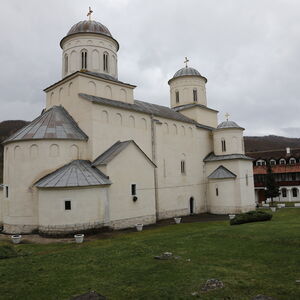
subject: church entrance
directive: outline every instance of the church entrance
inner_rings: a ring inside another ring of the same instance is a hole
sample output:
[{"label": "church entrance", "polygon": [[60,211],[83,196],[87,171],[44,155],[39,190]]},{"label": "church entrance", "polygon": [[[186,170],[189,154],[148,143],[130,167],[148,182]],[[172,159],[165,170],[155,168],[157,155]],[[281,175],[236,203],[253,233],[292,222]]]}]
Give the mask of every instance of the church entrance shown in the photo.
[{"label": "church entrance", "polygon": [[189,203],[190,201],[189,205],[190,203],[190,214],[194,214],[194,199],[195,198],[191,197]]}]

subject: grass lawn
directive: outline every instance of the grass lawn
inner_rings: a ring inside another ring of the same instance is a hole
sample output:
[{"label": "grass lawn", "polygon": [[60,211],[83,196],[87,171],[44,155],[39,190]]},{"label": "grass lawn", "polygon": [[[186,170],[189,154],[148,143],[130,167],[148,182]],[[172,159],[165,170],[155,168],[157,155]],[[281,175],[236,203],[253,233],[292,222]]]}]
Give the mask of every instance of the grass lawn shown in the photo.
[{"label": "grass lawn", "polygon": [[[258,294],[265,294],[280,299],[300,299],[300,285],[294,282],[300,278],[300,209],[282,209],[275,213],[272,221],[231,226],[227,221],[173,225],[147,230],[142,232],[122,233],[109,238],[79,244],[50,244],[46,245],[22,244],[15,247],[31,255],[0,260],[0,299],[68,299],[72,296],[94,290],[110,299],[198,299],[190,294],[198,290],[209,278],[217,278],[226,285],[223,289],[199,294],[200,299],[250,299]],[[157,260],[152,257],[168,250],[182,259]]]}]

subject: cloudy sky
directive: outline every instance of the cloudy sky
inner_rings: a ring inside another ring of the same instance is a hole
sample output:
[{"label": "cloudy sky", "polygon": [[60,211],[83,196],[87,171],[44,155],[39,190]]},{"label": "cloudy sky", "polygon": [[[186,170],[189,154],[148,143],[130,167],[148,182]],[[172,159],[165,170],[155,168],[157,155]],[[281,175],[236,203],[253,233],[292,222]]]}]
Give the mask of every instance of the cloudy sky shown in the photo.
[{"label": "cloudy sky", "polygon": [[39,115],[44,106],[45,100],[43,89],[61,78],[61,50],[58,44],[73,24],[85,18],[90,5],[94,11],[93,18],[107,26],[114,37],[120,42],[119,59],[119,79],[137,85],[135,92],[136,99],[169,106],[169,88],[167,82],[177,70],[184,66],[184,56],[189,56],[191,66],[195,68],[208,79],[207,88],[208,106],[220,110],[219,120],[222,121],[226,112],[230,113],[231,119],[247,129],[245,135],[258,135],[273,134],[300,137],[300,2],[296,0],[106,0],[1,0],[0,21],[1,34],[0,45],[0,64],[2,68],[0,84],[0,121],[11,119],[20,119],[31,120]]}]

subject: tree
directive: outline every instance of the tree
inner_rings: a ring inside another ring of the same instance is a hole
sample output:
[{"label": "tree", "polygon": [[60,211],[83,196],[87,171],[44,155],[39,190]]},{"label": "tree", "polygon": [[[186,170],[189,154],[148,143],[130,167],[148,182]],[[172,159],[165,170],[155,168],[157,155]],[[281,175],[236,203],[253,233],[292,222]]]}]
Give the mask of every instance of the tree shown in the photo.
[{"label": "tree", "polygon": [[267,170],[266,181],[266,187],[265,194],[266,198],[271,198],[271,205],[273,205],[273,198],[278,197],[280,194],[279,187],[276,181],[275,182],[275,177],[272,171],[272,169],[270,165],[268,164]]}]

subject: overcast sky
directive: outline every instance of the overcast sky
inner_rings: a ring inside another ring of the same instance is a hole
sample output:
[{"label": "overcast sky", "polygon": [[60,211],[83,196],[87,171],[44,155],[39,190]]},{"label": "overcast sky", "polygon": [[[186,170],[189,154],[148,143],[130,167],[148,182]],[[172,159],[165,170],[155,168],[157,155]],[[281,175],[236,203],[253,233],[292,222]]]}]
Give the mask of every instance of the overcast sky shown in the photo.
[{"label": "overcast sky", "polygon": [[45,104],[45,95],[42,89],[61,79],[61,50],[58,44],[73,24],[85,19],[89,5],[94,10],[93,19],[106,25],[120,45],[118,55],[119,79],[138,86],[135,90],[135,99],[146,101],[169,106],[169,87],[167,82],[178,69],[182,68],[185,55],[190,59],[190,66],[195,68],[204,76],[208,78],[207,88],[208,106],[220,111],[219,121],[224,120],[224,115],[227,111],[233,120],[246,129],[245,135],[262,135],[273,134],[300,137],[300,1],[292,0],[107,0],[1,0],[0,21],[1,34],[0,45],[0,64],[2,69],[0,84],[0,121],[11,119],[20,119],[31,120],[39,115]]}]

